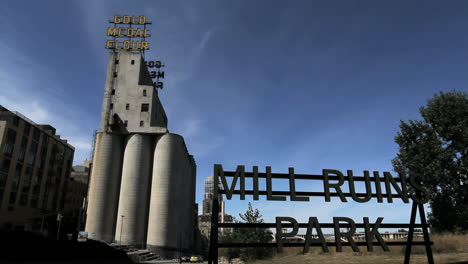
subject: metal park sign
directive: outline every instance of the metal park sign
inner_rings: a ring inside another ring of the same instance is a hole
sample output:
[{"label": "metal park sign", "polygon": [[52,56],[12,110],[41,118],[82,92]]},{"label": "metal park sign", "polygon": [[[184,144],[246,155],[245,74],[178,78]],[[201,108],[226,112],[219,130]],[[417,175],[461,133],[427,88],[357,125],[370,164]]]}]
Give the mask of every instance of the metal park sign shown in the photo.
[{"label": "metal park sign", "polygon": [[146,38],[151,36],[146,26],[153,23],[147,21],[146,16],[115,15],[113,19],[109,23],[113,24],[113,27],[107,27],[107,36],[113,38],[106,40],[105,49],[121,50],[134,51],[143,51],[149,49],[149,44]]},{"label": "metal park sign", "polygon": [[[354,252],[359,252],[359,246],[366,246],[368,251],[373,251],[373,246],[379,246],[385,251],[389,251],[389,246],[406,246],[405,257],[405,264],[409,264],[412,245],[425,245],[428,263],[434,263],[428,229],[423,204],[428,202],[429,196],[427,191],[421,184],[420,177],[413,174],[408,177],[403,175],[395,177],[388,172],[381,173],[374,171],[371,176],[370,171],[364,171],[362,176],[355,176],[352,170],[348,170],[345,174],[338,170],[324,169],[320,175],[295,174],[294,168],[289,168],[289,173],[271,173],[271,167],[267,167],[264,173],[259,172],[257,166],[253,166],[252,172],[246,172],[245,167],[241,165],[237,166],[236,171],[224,171],[221,164],[214,164],[214,190],[211,221],[211,230],[208,263],[218,263],[218,248],[249,247],[276,247],[278,252],[282,252],[283,247],[303,247],[303,253],[308,252],[310,247],[321,247],[324,252],[329,252],[329,247],[335,247],[337,252],[341,252],[343,246],[350,246]],[[362,223],[357,223],[349,217],[333,217],[333,223],[320,223],[317,217],[309,217],[308,223],[298,223],[294,218],[287,216],[276,217],[276,223],[218,223],[219,205],[219,194],[224,194],[229,201],[235,195],[239,195],[241,200],[245,200],[247,195],[251,195],[255,201],[261,196],[266,196],[266,200],[277,201],[283,201],[300,202],[309,202],[317,197],[323,197],[325,202],[330,202],[332,197],[337,197],[342,202],[354,201],[360,203],[365,203],[374,199],[379,203],[392,203],[394,199],[400,199],[405,203],[412,203],[410,223],[383,223],[383,217],[378,217],[375,223],[371,223],[368,217],[364,217]],[[218,228],[276,228],[276,242],[270,243],[218,243]],[[379,233],[378,228],[409,228],[407,241],[385,241]],[[323,185],[323,190],[319,192],[312,192],[296,191],[296,180],[306,180],[321,181]],[[272,179],[289,179],[289,191],[274,191],[272,185]],[[300,228],[306,228],[305,243],[283,243],[283,239],[296,236]],[[366,242],[354,241],[353,236],[357,228],[364,228]],[[326,241],[322,229],[329,228],[334,230],[335,242]],[[414,228],[422,228],[425,241],[413,241]],[[356,182],[364,182],[365,188],[365,193],[356,191]],[[259,179],[265,180],[267,190],[259,190]],[[246,178],[252,178],[252,188],[247,191],[246,187]],[[421,222],[417,224],[415,219],[418,210]],[[348,228],[347,232],[342,232],[340,228]],[[292,228],[292,232],[285,232],[287,228]],[[230,185],[227,178],[232,178]],[[344,191],[346,185],[349,191]],[[314,229],[317,235],[312,235]],[[218,188],[221,183],[222,189]]]}]

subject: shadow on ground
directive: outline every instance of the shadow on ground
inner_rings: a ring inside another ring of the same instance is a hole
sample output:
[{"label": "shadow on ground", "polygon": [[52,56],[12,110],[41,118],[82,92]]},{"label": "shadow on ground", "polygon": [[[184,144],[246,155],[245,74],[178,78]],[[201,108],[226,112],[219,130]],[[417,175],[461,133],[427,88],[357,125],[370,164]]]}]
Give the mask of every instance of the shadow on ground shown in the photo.
[{"label": "shadow on ground", "polygon": [[0,233],[0,263],[93,263],[110,263],[117,264],[132,263],[128,258],[125,252],[117,250],[101,242],[90,240],[86,242],[82,242],[63,240],[58,241],[53,239],[47,238],[34,233],[21,231],[4,231]]}]

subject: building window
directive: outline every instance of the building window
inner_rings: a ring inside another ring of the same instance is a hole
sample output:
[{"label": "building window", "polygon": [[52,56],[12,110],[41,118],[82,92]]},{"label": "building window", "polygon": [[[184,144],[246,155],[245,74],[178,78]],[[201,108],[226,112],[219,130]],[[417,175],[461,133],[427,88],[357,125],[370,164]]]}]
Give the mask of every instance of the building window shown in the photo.
[{"label": "building window", "polygon": [[119,64],[119,60],[117,58],[115,61],[115,64]]},{"label": "building window", "polygon": [[23,136],[22,139],[19,151],[18,158],[19,161],[23,161],[25,157],[25,156],[28,140],[29,139],[25,136]]},{"label": "building window", "polygon": [[124,120],[124,127],[127,127],[128,123],[128,120]]},{"label": "building window", "polygon": [[115,89],[112,89],[111,94],[114,95],[115,95]]},{"label": "building window", "polygon": [[3,153],[8,156],[11,156],[13,153],[15,145],[16,135],[16,131],[11,129],[8,129],[6,135],[6,139],[4,144]]},{"label": "building window", "polygon": [[24,128],[23,132],[24,136],[29,136],[30,131],[31,127],[31,126],[30,124],[25,122],[24,124]]},{"label": "building window", "polygon": [[114,72],[114,73],[113,77],[117,77],[117,72]]},{"label": "building window", "polygon": [[34,126],[33,133],[33,140],[38,141],[39,141],[41,133],[39,129],[35,127]]},{"label": "building window", "polygon": [[135,61],[136,60],[131,60],[131,64],[134,65]]},{"label": "building window", "polygon": [[129,104],[127,102],[126,106],[126,110],[129,110]]},{"label": "building window", "polygon": [[140,121],[140,127],[143,127],[144,125],[144,121]]},{"label": "building window", "polygon": [[143,91],[143,96],[147,96],[147,93],[145,88]]},{"label": "building window", "polygon": [[1,171],[7,173],[10,169],[11,159],[5,158],[3,158],[2,166],[0,168]]},{"label": "building window", "polygon": [[15,115],[14,117],[13,115],[13,124],[17,127],[19,124],[19,117]]},{"label": "building window", "polygon": [[110,106],[110,109],[113,109],[113,104],[111,102]]},{"label": "building window", "polygon": [[141,107],[141,112],[148,112],[149,110],[149,104],[142,104]]}]

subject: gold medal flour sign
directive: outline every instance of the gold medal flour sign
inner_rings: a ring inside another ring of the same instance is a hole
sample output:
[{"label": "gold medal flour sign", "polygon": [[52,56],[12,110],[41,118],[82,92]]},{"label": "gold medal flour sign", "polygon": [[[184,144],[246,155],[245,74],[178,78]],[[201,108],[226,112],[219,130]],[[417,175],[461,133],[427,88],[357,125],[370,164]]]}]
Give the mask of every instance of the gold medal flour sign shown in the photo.
[{"label": "gold medal flour sign", "polygon": [[152,23],[147,21],[146,16],[115,15],[113,19],[110,23],[113,24],[113,27],[107,27],[107,36],[113,38],[107,40],[105,46],[106,49],[120,50],[124,50],[143,51],[149,49],[149,44],[146,38],[150,37],[149,29],[145,26]]}]

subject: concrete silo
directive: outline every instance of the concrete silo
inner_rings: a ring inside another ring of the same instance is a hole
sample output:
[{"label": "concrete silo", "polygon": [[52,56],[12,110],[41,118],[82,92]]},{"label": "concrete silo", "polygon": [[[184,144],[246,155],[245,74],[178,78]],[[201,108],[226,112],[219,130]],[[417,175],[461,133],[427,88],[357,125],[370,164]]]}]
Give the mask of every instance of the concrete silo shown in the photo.
[{"label": "concrete silo", "polygon": [[90,238],[108,242],[116,242],[140,248],[146,247],[156,250],[164,249],[167,255],[173,255],[182,250],[189,251],[193,241],[196,167],[194,159],[187,150],[183,137],[169,132],[167,128],[167,117],[158,96],[158,91],[154,86],[147,66],[141,53],[120,51],[110,53],[102,110],[100,127],[96,139],[88,202],[86,229]]},{"label": "concrete silo", "polygon": [[119,204],[117,216],[117,222],[115,232],[115,240],[121,244],[128,245],[142,246],[146,244],[146,225],[148,212],[149,190],[151,179],[152,157],[153,147],[151,135],[139,134],[134,134],[129,136],[124,152],[122,176],[122,183],[121,183]]},{"label": "concrete silo", "polygon": [[108,242],[112,242],[114,238],[115,224],[117,210],[117,206],[119,198],[119,191],[121,175],[122,151],[122,146],[123,142],[121,136],[102,132],[96,134],[96,145],[93,160],[92,176],[90,182],[88,196],[88,204],[86,228],[89,234],[89,238]]},{"label": "concrete silo", "polygon": [[[154,151],[153,178],[151,189],[150,208],[148,224],[148,235],[147,239],[148,247],[162,256],[174,256],[175,252],[182,251],[187,251],[191,245],[194,222],[193,215],[194,205],[192,196],[194,187],[192,178],[193,174],[192,171],[195,165],[192,159],[186,150],[185,144],[181,136],[174,134],[165,134],[159,138]],[[187,232],[189,228],[191,232]]]}]

